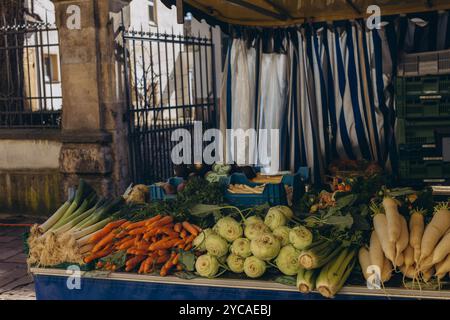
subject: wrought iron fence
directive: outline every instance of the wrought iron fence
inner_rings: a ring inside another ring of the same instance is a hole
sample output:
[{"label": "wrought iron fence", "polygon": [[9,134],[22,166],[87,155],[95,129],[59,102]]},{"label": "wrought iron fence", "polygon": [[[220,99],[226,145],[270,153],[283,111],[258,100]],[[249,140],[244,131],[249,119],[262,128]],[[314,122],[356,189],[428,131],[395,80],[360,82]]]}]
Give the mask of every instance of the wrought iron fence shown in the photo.
[{"label": "wrought iron fence", "polygon": [[58,30],[54,26],[47,23],[27,23],[23,25],[0,26],[0,127],[17,128],[48,128],[56,128],[60,126],[62,103],[59,60],[59,47]]},{"label": "wrought iron fence", "polygon": [[130,156],[133,181],[148,183],[164,179],[173,175],[173,164],[171,160],[171,151],[176,142],[171,142],[171,135],[174,129],[184,128],[192,132],[194,125],[194,121],[201,121],[204,128],[214,127],[216,123],[216,91],[214,45],[210,28],[208,36],[189,36],[164,33],[158,33],[130,30],[123,30],[125,65],[125,76],[128,105],[129,139]]}]

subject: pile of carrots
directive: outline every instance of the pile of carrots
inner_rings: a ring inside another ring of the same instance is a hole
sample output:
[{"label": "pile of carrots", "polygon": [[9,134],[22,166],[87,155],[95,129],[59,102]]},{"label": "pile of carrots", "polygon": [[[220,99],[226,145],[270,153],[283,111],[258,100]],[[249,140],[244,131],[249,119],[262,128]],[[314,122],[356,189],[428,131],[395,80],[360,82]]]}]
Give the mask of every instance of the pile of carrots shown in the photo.
[{"label": "pile of carrots", "polygon": [[[132,222],[124,220],[120,220],[112,222],[96,233],[88,240],[92,247],[88,254],[84,259],[85,264],[93,261],[121,251],[125,251],[127,260],[125,266],[125,271],[129,272],[136,269],[139,264],[138,273],[152,273],[157,267],[161,266],[160,275],[165,277],[172,268],[180,271],[184,268],[179,262],[179,251],[189,251],[192,247],[192,242],[202,230],[197,226],[186,221],[182,222],[174,223],[172,216],[157,215],[149,219],[137,222]],[[96,268],[112,271],[116,270],[117,266],[110,262],[104,263],[98,260]]]}]

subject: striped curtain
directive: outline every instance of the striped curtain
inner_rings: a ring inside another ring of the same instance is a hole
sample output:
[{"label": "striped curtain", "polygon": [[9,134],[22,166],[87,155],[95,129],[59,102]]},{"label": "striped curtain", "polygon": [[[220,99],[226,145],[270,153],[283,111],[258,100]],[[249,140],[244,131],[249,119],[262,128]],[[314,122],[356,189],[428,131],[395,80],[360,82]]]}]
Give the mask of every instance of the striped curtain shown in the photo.
[{"label": "striped curtain", "polygon": [[[445,49],[450,47],[448,39],[450,34],[448,12],[438,13],[434,22],[429,22],[416,16],[392,17],[383,21],[380,29],[368,30],[363,20],[337,22],[332,24],[320,23],[301,26],[295,28],[259,31],[257,52],[254,56],[255,78],[250,81],[256,81],[256,111],[255,128],[263,126],[281,129],[283,139],[280,143],[281,168],[295,171],[301,166],[309,166],[314,183],[323,181],[326,167],[334,159],[364,159],[377,162],[388,170],[396,171],[397,166],[396,145],[394,132],[395,120],[393,82],[396,75],[397,61],[402,52],[415,52],[431,48]],[[226,112],[248,112],[247,109],[231,109],[227,96],[222,94],[222,102],[226,101]],[[282,51],[276,45],[267,52],[267,38],[273,39],[275,34]],[[427,39],[427,45],[420,46],[418,42],[423,41],[424,34],[432,36],[431,30],[435,30],[431,40]],[[286,62],[286,66],[267,67],[276,60]],[[224,72],[224,84],[230,83],[231,72]],[[279,97],[276,104],[269,98]],[[278,75],[272,75],[278,69]]]}]

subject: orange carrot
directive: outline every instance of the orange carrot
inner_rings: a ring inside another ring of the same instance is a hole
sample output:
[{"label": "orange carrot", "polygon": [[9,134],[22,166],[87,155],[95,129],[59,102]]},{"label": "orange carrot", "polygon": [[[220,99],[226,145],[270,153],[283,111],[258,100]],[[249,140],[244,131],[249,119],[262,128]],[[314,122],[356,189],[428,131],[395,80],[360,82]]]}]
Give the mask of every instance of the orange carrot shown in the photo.
[{"label": "orange carrot", "polygon": [[153,263],[154,259],[153,257],[149,257],[142,263],[144,264],[143,269],[143,273],[149,273]]},{"label": "orange carrot", "polygon": [[146,224],[144,225],[148,226],[161,219],[162,217],[162,216],[158,214],[158,215],[155,216],[147,220],[146,219]]},{"label": "orange carrot", "polygon": [[184,246],[183,250],[186,251],[188,251],[192,249],[192,243],[188,243],[188,244]]},{"label": "orange carrot", "polygon": [[184,229],[183,229],[180,234],[180,237],[183,239],[187,237],[187,231]]},{"label": "orange carrot", "polygon": [[117,228],[126,222],[125,218],[120,220],[111,222],[107,224],[104,228],[92,235],[93,236],[89,239],[88,243],[94,243],[99,241],[103,238],[107,236],[112,230]]},{"label": "orange carrot", "polygon": [[189,222],[186,221],[182,222],[182,224],[183,228],[187,230],[190,234],[197,236],[199,234],[198,230],[194,227],[189,223]]},{"label": "orange carrot", "polygon": [[120,246],[124,243],[131,240],[134,240],[134,237],[129,236],[124,238],[123,238],[119,240],[116,243],[115,241],[115,246],[118,248]]},{"label": "orange carrot", "polygon": [[135,239],[133,238],[123,243],[116,248],[119,250],[125,250],[133,246],[135,242]]},{"label": "orange carrot", "polygon": [[201,228],[198,226],[194,224],[190,224],[199,232],[197,233],[201,233],[203,231],[202,228]]},{"label": "orange carrot", "polygon": [[135,222],[128,225],[125,229],[128,231],[129,231],[136,228],[144,227],[148,220],[143,220],[141,221]]},{"label": "orange carrot", "polygon": [[172,230],[174,229],[167,227],[163,227],[161,228],[160,228],[158,233],[163,233],[169,236],[174,237],[178,237],[178,233]]},{"label": "orange carrot", "polygon": [[179,258],[179,254],[176,254],[173,259],[172,261],[173,265],[174,265],[178,264]]},{"label": "orange carrot", "polygon": [[178,262],[178,254],[177,254],[174,252],[173,251],[169,259],[163,266],[160,271],[160,276],[166,276],[168,272],[171,268],[172,266],[176,265],[175,260],[175,258]]},{"label": "orange carrot", "polygon": [[93,254],[94,253],[98,251],[102,248],[106,246],[107,244],[111,243],[115,236],[115,230],[112,230],[107,236],[102,239],[96,244],[92,250]]},{"label": "orange carrot", "polygon": [[108,255],[112,252],[112,244],[110,243],[104,248],[100,251],[93,253],[92,253],[88,256],[84,258],[84,262],[87,263],[88,263],[96,259],[104,257]]},{"label": "orange carrot", "polygon": [[180,240],[181,239],[173,238],[165,238],[161,240],[157,242],[156,242],[149,246],[149,250],[151,251],[164,249],[168,249],[173,247],[174,246],[178,245],[178,243]]},{"label": "orange carrot", "polygon": [[135,248],[139,250],[147,250],[149,246],[150,245],[152,244],[144,240],[142,240],[137,244],[136,243]]},{"label": "orange carrot", "polygon": [[139,227],[141,228],[136,228],[129,231],[129,234],[132,235],[144,234],[147,230],[146,231],[146,227]]},{"label": "orange carrot", "polygon": [[186,244],[193,242],[196,237],[197,236],[193,234],[191,235],[187,238],[185,239],[185,243],[188,243]]},{"label": "orange carrot", "polygon": [[156,252],[158,256],[163,256],[168,254],[167,250],[159,250]]},{"label": "orange carrot", "polygon": [[135,248],[131,248],[127,250],[127,254],[138,255],[146,255],[148,254],[148,250],[139,250]]},{"label": "orange carrot", "polygon": [[176,266],[176,270],[178,271],[182,271],[183,270],[183,266],[181,264],[177,264]]},{"label": "orange carrot", "polygon": [[180,233],[181,231],[182,226],[181,223],[176,223],[174,226],[174,231]]},{"label": "orange carrot", "polygon": [[158,257],[155,261],[156,264],[166,263],[165,262],[171,257],[168,255],[163,255],[165,256]]},{"label": "orange carrot", "polygon": [[173,218],[170,216],[164,216],[164,217],[156,221],[151,224],[147,225],[150,227],[155,228],[160,227],[164,225],[169,224],[173,222]]},{"label": "orange carrot", "polygon": [[126,267],[125,271],[128,272],[134,269],[137,264],[145,259],[146,259],[147,256],[145,255],[138,255],[130,259],[126,262]]},{"label": "orange carrot", "polygon": [[145,261],[142,261],[138,270],[138,273],[141,274],[144,272],[145,262],[147,260],[143,260]]}]

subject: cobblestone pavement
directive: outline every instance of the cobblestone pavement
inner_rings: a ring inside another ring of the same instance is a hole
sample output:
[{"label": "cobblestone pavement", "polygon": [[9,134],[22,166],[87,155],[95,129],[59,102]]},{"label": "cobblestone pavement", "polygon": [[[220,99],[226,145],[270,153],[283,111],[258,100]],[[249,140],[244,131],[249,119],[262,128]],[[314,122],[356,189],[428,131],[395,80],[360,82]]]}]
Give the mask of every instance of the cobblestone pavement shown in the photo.
[{"label": "cobblestone pavement", "polygon": [[35,300],[35,294],[32,276],[28,274],[26,262],[26,256],[24,252],[23,233],[27,231],[27,228],[23,227],[2,226],[2,224],[33,223],[35,219],[13,215],[0,214],[0,300]]}]

